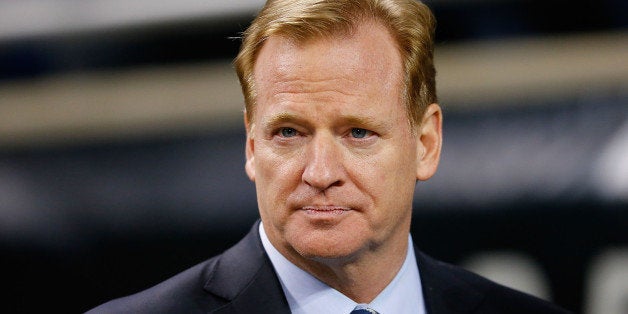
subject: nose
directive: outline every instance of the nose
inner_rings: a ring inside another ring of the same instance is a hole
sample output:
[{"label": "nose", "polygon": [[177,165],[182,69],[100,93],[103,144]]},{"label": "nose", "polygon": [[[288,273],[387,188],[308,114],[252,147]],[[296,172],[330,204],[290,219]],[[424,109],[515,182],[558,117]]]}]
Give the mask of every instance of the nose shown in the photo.
[{"label": "nose", "polygon": [[302,181],[320,191],[324,191],[333,186],[339,186],[343,184],[343,177],[344,169],[342,165],[341,154],[339,150],[340,148],[331,135],[316,135],[309,144],[306,156],[306,165],[302,175]]}]

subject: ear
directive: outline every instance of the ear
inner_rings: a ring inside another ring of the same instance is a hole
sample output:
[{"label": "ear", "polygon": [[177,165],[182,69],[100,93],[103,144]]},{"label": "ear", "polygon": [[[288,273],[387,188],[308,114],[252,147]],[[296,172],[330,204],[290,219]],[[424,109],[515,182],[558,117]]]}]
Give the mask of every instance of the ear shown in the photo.
[{"label": "ear", "polygon": [[430,104],[426,110],[423,117],[422,122],[417,131],[417,142],[418,140],[417,151],[418,157],[416,173],[418,180],[425,181],[432,177],[435,173],[438,167],[440,157],[442,142],[442,110],[438,104]]},{"label": "ear", "polygon": [[245,170],[248,176],[251,181],[255,182],[255,178],[254,155],[254,136],[253,138],[254,125],[249,122],[247,113],[245,110],[244,115],[244,121],[246,133],[245,155],[246,157]]}]

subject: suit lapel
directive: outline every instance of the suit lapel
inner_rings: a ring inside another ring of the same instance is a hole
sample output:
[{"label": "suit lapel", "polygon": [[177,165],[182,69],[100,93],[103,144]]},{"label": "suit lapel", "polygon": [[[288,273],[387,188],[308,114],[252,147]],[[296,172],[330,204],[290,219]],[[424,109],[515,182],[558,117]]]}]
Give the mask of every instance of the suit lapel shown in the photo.
[{"label": "suit lapel", "polygon": [[223,253],[208,275],[208,279],[203,289],[228,301],[225,305],[211,313],[291,313],[282,288],[273,267],[262,246],[259,234],[259,220],[246,237],[233,247]]},{"label": "suit lapel", "polygon": [[484,298],[484,293],[460,278],[456,274],[460,271],[451,265],[435,260],[419,251],[415,249],[420,274],[426,308],[428,314],[455,313],[472,313],[480,304]]}]

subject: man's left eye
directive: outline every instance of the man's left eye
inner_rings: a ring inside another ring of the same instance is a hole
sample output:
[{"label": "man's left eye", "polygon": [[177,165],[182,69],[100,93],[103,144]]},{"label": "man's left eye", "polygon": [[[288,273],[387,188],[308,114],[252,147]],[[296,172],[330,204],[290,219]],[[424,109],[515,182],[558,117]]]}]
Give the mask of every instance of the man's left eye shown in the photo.
[{"label": "man's left eye", "polygon": [[351,131],[351,135],[355,138],[362,138],[366,137],[369,133],[369,131],[365,129],[359,128],[352,128]]}]

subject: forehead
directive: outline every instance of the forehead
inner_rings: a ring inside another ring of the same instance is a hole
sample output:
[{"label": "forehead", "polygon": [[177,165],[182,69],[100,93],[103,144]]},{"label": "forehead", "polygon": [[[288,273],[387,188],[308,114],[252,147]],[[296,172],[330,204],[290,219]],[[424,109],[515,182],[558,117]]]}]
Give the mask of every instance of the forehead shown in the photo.
[{"label": "forehead", "polygon": [[392,37],[384,26],[375,22],[362,22],[350,33],[345,32],[335,35],[299,41],[283,36],[274,35],[268,38],[259,52],[254,70],[254,76],[258,96],[270,93],[275,93],[287,85],[306,89],[315,83],[329,81],[336,81],[338,88],[356,89],[377,81],[379,89],[389,89],[401,84],[402,80],[402,61],[396,44]]}]

